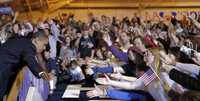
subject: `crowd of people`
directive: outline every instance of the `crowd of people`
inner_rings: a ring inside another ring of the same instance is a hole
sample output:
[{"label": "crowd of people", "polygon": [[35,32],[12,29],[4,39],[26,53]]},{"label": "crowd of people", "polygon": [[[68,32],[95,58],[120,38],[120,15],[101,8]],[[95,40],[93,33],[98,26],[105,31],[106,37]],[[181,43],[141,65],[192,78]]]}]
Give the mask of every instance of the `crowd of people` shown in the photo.
[{"label": "crowd of people", "polygon": [[[67,18],[62,20],[52,19],[48,19],[34,23],[26,20],[22,21],[15,21],[16,17],[5,15],[0,17],[0,38],[1,44],[0,55],[5,54],[4,51],[8,52],[17,51],[16,48],[6,49],[8,44],[9,48],[13,42],[26,42],[22,40],[31,40],[40,55],[37,59],[40,63],[30,59],[31,56],[27,52],[35,53],[27,49],[27,51],[22,50],[24,52],[24,59],[27,65],[32,67],[31,70],[35,75],[40,77],[42,76],[37,74],[36,63],[42,66],[47,74],[43,75],[42,78],[51,79],[58,82],[68,81],[68,83],[78,84],[95,82],[93,83],[100,85],[104,85],[102,88],[95,85],[95,89],[87,92],[88,98],[105,96],[113,99],[122,100],[147,101],[200,101],[200,60],[199,43],[192,42],[191,38],[200,35],[200,17],[194,13],[188,16],[185,15],[181,20],[176,19],[176,16],[171,16],[170,20],[163,20],[162,18],[158,21],[146,20],[136,14],[131,18],[126,17],[122,19],[118,19],[117,17],[110,17],[103,15],[101,17],[89,16],[90,21],[86,22],[76,20],[73,14],[69,14]],[[26,47],[33,48],[34,46],[31,46],[24,43],[17,48]],[[52,86],[51,89],[52,93],[56,86]],[[48,36],[48,42],[45,41],[46,36]],[[6,63],[2,59],[1,63]],[[12,63],[17,62],[13,60]],[[2,73],[3,69],[0,69]],[[15,56],[9,57],[14,58]]]}]

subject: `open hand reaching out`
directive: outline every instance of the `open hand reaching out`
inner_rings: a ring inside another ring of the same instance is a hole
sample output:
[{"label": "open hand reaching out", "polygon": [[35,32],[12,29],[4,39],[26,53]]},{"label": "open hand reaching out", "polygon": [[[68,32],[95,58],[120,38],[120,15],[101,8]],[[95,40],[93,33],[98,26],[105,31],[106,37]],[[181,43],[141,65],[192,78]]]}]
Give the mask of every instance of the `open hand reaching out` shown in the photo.
[{"label": "open hand reaching out", "polygon": [[94,90],[89,91],[86,93],[87,97],[91,98],[101,96],[105,95],[104,94],[104,93],[103,89],[101,89],[95,85],[93,86],[95,86]]},{"label": "open hand reaching out", "polygon": [[122,78],[122,74],[118,72],[116,73],[110,75],[110,76],[115,79],[120,80]]},{"label": "open hand reaching out", "polygon": [[104,73],[105,78],[98,78],[97,77],[96,82],[103,85],[109,85],[111,81],[111,79],[105,74]]},{"label": "open hand reaching out", "polygon": [[107,44],[109,46],[113,45],[112,44],[112,42],[110,38],[109,34],[105,34],[103,35],[103,39]]}]

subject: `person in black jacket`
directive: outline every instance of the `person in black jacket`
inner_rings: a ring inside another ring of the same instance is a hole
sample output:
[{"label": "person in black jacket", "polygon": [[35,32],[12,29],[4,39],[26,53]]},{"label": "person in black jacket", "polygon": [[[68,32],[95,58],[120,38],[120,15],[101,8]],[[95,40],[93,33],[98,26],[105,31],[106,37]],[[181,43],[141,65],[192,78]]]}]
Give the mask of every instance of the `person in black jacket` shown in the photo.
[{"label": "person in black jacket", "polygon": [[168,72],[170,79],[171,79],[183,86],[185,88],[192,90],[200,91],[200,85],[199,87],[200,81],[200,66],[193,64],[186,63],[182,63],[178,61],[177,60],[173,54],[169,54],[167,55],[163,53],[161,53],[161,58],[162,56],[163,62],[164,64],[168,64],[162,67],[162,68],[166,70]]},{"label": "person in black jacket", "polygon": [[79,45],[79,49],[78,49],[80,53],[80,57],[83,58],[89,57],[93,57],[93,52],[94,54],[93,50],[94,46],[94,42],[93,38],[89,35],[89,29],[86,29],[83,33],[83,35],[80,39]]},{"label": "person in black jacket", "polygon": [[194,90],[200,91],[200,85],[199,87],[200,81],[200,75],[199,75],[195,77],[193,77],[185,73],[179,71],[175,69],[171,69],[173,70],[170,70],[169,74],[170,78],[180,84],[184,87],[189,89]]},{"label": "person in black jacket", "polygon": [[31,40],[26,38],[20,37],[15,37],[8,39],[5,43],[1,45],[0,50],[0,93],[0,100],[2,100],[5,94],[9,84],[8,83],[9,79],[13,74],[16,75],[21,68],[22,70],[22,67],[28,65],[28,66],[31,71],[36,77],[40,78],[40,77],[46,80],[49,80],[50,78],[49,74],[44,70],[45,66],[43,62],[41,54],[44,49],[45,46],[48,42],[48,35],[47,35],[42,31],[38,31],[40,32],[35,33],[33,38]]}]

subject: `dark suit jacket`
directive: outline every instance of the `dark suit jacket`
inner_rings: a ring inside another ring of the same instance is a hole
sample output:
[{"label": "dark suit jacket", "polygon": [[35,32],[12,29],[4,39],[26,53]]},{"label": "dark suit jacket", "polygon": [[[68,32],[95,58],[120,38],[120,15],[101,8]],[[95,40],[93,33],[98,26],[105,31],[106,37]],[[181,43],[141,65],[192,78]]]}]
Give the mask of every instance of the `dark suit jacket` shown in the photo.
[{"label": "dark suit jacket", "polygon": [[24,38],[15,37],[15,38],[8,39],[5,43],[0,46],[0,101],[3,95],[4,95],[8,84],[8,80],[9,78],[12,74],[16,74],[23,66],[28,65],[29,68],[33,74],[37,77],[39,77],[39,72],[43,71],[39,68],[39,66],[36,57],[36,47],[33,45],[31,40]]},{"label": "dark suit jacket", "polygon": [[178,83],[184,87],[188,89],[200,91],[200,76],[199,74],[196,78],[192,77],[191,76],[179,71],[175,69],[172,69],[169,74],[170,78]]}]

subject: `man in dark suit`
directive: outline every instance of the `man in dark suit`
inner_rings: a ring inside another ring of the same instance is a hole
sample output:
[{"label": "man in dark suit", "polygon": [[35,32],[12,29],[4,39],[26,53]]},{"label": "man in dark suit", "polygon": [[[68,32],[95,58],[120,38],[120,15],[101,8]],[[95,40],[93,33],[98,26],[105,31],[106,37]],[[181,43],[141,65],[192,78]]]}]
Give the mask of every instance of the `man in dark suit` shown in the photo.
[{"label": "man in dark suit", "polygon": [[160,52],[161,54],[161,56],[163,64],[162,69],[166,71],[169,75],[170,79],[171,79],[178,83],[185,88],[190,89],[188,90],[193,90],[200,91],[200,85],[199,87],[200,81],[200,67],[198,65],[190,63],[183,63],[179,62],[177,57],[179,56],[177,56],[175,57],[176,54],[180,54],[176,51],[171,51],[173,50],[169,51],[168,55],[166,55],[166,53],[162,51]]},{"label": "man in dark suit", "polygon": [[32,39],[30,39],[19,37],[15,37],[8,39],[5,43],[0,46],[0,101],[2,101],[3,97],[5,94],[9,84],[8,83],[9,79],[13,74],[17,74],[17,73],[22,67],[27,65],[31,71],[36,77],[46,79],[44,80],[49,80],[50,78],[49,74],[44,70],[44,64],[42,61],[41,54],[42,52],[45,48],[45,46],[48,42],[48,35],[45,34],[44,31],[40,31],[36,33],[35,32]]}]

